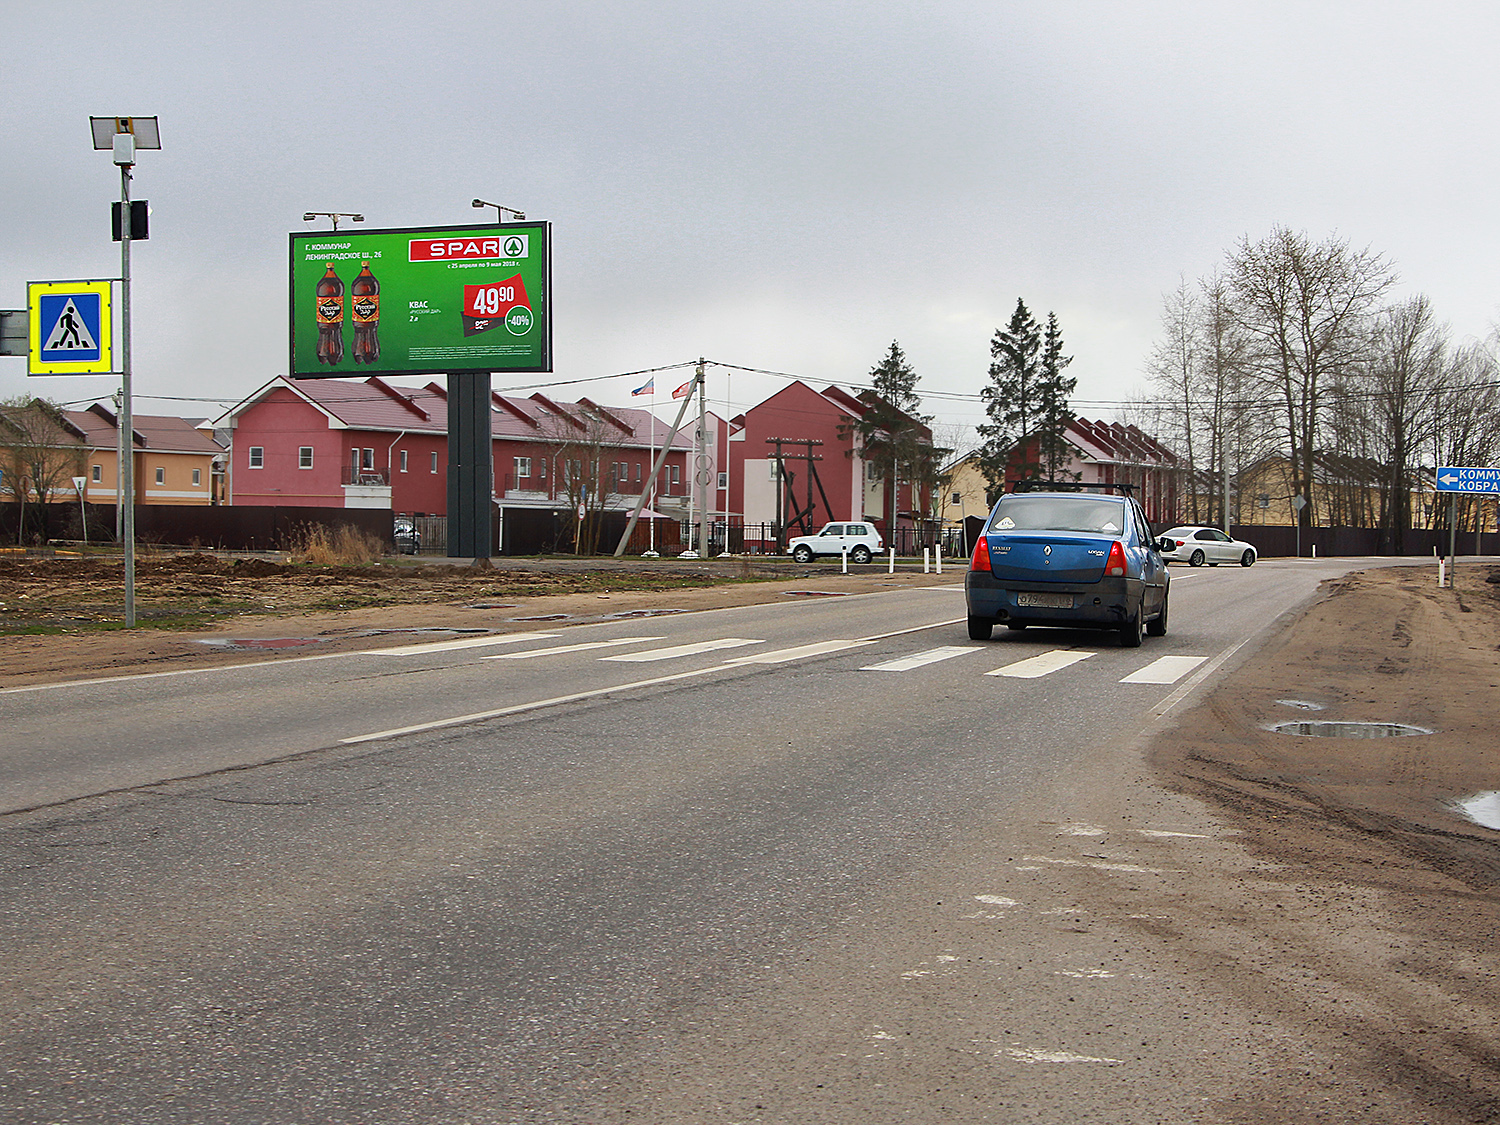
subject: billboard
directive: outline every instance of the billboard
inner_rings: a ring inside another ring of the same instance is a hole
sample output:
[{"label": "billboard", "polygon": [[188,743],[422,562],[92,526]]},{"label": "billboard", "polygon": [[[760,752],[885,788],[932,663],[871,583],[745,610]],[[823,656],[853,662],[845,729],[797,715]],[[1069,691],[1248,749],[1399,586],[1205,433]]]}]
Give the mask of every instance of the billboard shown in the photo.
[{"label": "billboard", "polygon": [[550,222],[522,222],[496,225],[410,228],[290,235],[290,374],[295,378],[478,372],[550,372],[552,367]]}]

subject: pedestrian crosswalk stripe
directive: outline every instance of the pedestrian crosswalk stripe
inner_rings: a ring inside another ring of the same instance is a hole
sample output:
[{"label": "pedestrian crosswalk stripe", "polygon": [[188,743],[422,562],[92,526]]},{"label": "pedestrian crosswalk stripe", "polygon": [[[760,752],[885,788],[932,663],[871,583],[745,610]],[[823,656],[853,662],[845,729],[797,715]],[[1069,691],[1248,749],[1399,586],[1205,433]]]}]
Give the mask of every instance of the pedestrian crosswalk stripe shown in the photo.
[{"label": "pedestrian crosswalk stripe", "polygon": [[527,632],[498,635],[487,635],[447,641],[425,643],[381,649],[363,650],[360,655],[391,656],[420,655],[479,647],[487,647],[557,637],[555,633]]},{"label": "pedestrian crosswalk stripe", "polygon": [[489,660],[519,660],[551,655],[579,652],[628,644],[660,640],[665,638],[657,636],[643,636],[641,637],[626,637],[547,648],[491,655],[483,658]]},{"label": "pedestrian crosswalk stripe", "polygon": [[1121,679],[1120,683],[1167,684],[1175,683],[1185,675],[1204,661],[1207,657],[1197,656],[1163,656],[1133,673]]},{"label": "pedestrian crosswalk stripe", "polygon": [[977,646],[944,646],[870,666],[865,666],[860,670],[897,671],[906,671],[967,654],[981,651]]},{"label": "pedestrian crosswalk stripe", "polygon": [[730,659],[726,664],[777,664],[799,659],[812,657],[870,644],[875,642],[863,640],[830,640],[787,649]]},{"label": "pedestrian crosswalk stripe", "polygon": [[724,638],[716,640],[694,643],[635,653],[615,655],[601,658],[602,660],[622,662],[646,662],[672,659],[701,653],[765,643],[757,639]]},{"label": "pedestrian crosswalk stripe", "polygon": [[991,671],[985,675],[1015,678],[1039,678],[1096,655],[1091,651],[1051,650],[1032,657]]}]

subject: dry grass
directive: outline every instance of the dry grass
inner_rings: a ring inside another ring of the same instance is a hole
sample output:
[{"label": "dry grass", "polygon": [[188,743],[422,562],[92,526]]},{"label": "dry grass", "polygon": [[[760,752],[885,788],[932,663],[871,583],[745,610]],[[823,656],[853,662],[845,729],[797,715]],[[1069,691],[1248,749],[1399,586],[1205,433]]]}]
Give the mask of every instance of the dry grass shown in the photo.
[{"label": "dry grass", "polygon": [[303,529],[290,553],[290,558],[294,562],[334,566],[362,566],[379,562],[385,553],[382,542],[373,535],[348,525],[341,525],[331,530],[323,525],[314,525]]}]

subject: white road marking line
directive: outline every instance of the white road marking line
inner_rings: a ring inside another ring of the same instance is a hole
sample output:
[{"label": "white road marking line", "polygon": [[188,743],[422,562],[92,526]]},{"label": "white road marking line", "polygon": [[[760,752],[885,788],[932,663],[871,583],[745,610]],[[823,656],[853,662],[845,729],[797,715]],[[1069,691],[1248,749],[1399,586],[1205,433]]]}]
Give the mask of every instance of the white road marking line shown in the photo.
[{"label": "white road marking line", "polygon": [[494,709],[340,739],[340,744],[353,745],[431,731],[538,710],[547,707],[620,693],[724,671],[743,665],[755,663],[779,663],[873,643],[873,640],[842,640],[825,642],[751,657],[736,658],[720,664],[640,681],[616,685]]},{"label": "white road marking line", "polygon": [[1121,679],[1120,683],[1158,684],[1163,685],[1175,683],[1208,658],[1200,656],[1163,656]]},{"label": "white road marking line", "polygon": [[1144,837],[1164,839],[1171,838],[1208,839],[1213,838],[1208,834],[1177,831],[1142,829],[1137,829],[1136,832]]},{"label": "white road marking line", "polygon": [[906,657],[895,659],[871,666],[865,666],[860,670],[889,671],[907,671],[981,650],[975,647],[943,646]]},{"label": "white road marking line", "polygon": [[874,643],[873,640],[830,640],[782,650],[736,658],[724,663],[729,664],[776,664],[809,657],[817,656]]},{"label": "white road marking line", "polygon": [[417,655],[517,643],[533,640],[550,639],[560,635],[555,633],[537,632],[518,633],[465,638],[457,640],[434,642],[380,649],[363,650],[355,655],[384,656],[398,656]]},{"label": "white road marking line", "polygon": [[990,676],[1001,676],[1015,678],[1039,678],[1096,655],[1091,651],[1051,650],[1033,657],[984,673]]},{"label": "white road marking line", "polygon": [[693,643],[636,653],[615,655],[601,658],[602,660],[622,662],[648,662],[678,658],[691,655],[725,649],[742,647],[748,645],[766,643],[757,639],[723,638],[718,640]]},{"label": "white road marking line", "polygon": [[579,652],[663,639],[657,636],[625,637],[602,641],[587,642],[555,647],[484,656],[485,660],[518,660],[551,655]]},{"label": "white road marking line", "polygon": [[1277,618],[1273,618],[1267,620],[1249,636],[1219,654],[1207,662],[1189,677],[1182,685],[1151,709],[1150,713],[1158,718],[1163,718],[1173,710],[1201,683],[1219,667],[1247,644]]},{"label": "white road marking line", "polygon": [[997,1056],[1004,1056],[1027,1064],[1048,1063],[1070,1064],[1075,1063],[1090,1063],[1110,1065],[1120,1065],[1122,1060],[1106,1057],[1081,1055],[1070,1052],[1041,1050],[1013,1047],[997,1051]]}]

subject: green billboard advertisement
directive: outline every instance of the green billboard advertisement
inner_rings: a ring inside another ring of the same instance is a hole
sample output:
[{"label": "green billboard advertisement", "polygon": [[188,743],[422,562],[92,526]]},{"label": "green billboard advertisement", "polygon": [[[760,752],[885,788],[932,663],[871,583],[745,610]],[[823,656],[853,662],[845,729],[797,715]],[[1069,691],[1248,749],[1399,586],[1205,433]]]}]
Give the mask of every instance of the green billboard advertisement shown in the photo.
[{"label": "green billboard advertisement", "polygon": [[409,228],[291,235],[290,274],[290,372],[293,378],[476,372],[548,372],[552,370],[550,298],[551,272],[550,222],[525,222],[483,226]]}]

